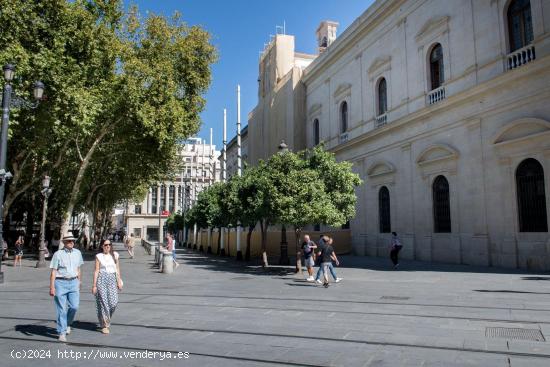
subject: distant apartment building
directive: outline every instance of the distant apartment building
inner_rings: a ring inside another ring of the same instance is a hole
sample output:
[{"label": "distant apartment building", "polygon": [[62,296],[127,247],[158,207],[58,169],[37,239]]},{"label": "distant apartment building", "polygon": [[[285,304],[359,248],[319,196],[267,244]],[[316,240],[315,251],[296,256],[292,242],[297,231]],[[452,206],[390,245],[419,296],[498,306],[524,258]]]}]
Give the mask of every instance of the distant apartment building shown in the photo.
[{"label": "distant apartment building", "polygon": [[221,167],[218,159],[220,152],[216,150],[215,145],[210,145],[198,138],[189,138],[181,144],[178,154],[180,165],[176,172],[167,173],[167,179],[155,186],[151,187],[141,202],[129,204],[126,212],[127,226],[129,233],[133,233],[135,237],[139,237],[154,241],[159,240],[159,230],[162,239],[162,231],[169,214],[176,212],[183,212],[193,206],[200,192],[220,179],[220,173]]}]

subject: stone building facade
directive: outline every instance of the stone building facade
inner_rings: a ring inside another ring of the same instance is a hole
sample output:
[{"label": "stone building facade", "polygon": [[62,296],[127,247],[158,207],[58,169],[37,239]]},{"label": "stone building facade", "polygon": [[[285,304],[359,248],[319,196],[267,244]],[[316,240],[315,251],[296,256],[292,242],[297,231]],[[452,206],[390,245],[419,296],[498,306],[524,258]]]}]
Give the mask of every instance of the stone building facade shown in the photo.
[{"label": "stone building facade", "polygon": [[207,187],[220,180],[221,167],[218,158],[220,152],[216,150],[215,145],[208,144],[200,138],[190,138],[181,144],[178,154],[181,164],[177,171],[167,175],[167,179],[159,185],[150,188],[146,196],[138,203],[130,203],[127,208],[126,217],[128,231],[138,237],[153,241],[158,241],[160,229],[160,238],[163,238],[163,228],[169,215],[174,212],[182,212],[190,208],[196,201],[199,193]]},{"label": "stone building facade", "polygon": [[[289,52],[280,63],[276,55],[267,65],[287,65],[270,77],[270,88],[264,91],[261,80],[259,102],[249,121],[251,163],[273,154],[279,141],[284,138],[295,151],[321,142],[341,160],[349,160],[365,182],[358,189],[357,215],[350,224],[353,251],[358,255],[386,256],[391,231],[397,231],[404,243],[403,257],[427,261],[538,269],[550,269],[550,57],[550,0],[378,0],[337,38],[323,37],[322,32],[335,32],[335,23],[328,22],[316,32],[321,53],[300,69],[288,59]],[[260,62],[260,80],[263,72],[268,54]]]}]

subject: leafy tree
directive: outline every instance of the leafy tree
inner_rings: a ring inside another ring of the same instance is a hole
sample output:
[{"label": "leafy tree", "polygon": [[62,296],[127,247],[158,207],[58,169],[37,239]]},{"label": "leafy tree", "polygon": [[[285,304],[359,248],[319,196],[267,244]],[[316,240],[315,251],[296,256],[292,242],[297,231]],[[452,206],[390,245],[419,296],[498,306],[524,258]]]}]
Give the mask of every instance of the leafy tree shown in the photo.
[{"label": "leafy tree", "polygon": [[[204,107],[203,94],[211,82],[210,66],[216,59],[215,49],[210,43],[209,34],[200,28],[187,26],[176,13],[170,20],[154,14],[142,19],[135,8],[125,14],[121,0],[31,1],[5,0],[0,13],[0,62],[14,62],[17,66],[16,91],[25,94],[30,90],[30,82],[38,78],[45,81],[47,98],[36,111],[14,110],[11,118],[9,153],[14,178],[7,193],[5,214],[18,197],[39,184],[44,173],[51,175],[56,201],[52,207],[66,228],[73,209],[87,207],[95,199],[106,204],[128,199],[134,192],[134,188],[158,180],[173,167],[177,141],[195,133],[199,127],[199,114]],[[116,186],[103,182],[112,173],[125,179]]]},{"label": "leafy tree", "polygon": [[306,152],[307,163],[308,167],[318,172],[324,183],[326,192],[330,201],[334,207],[334,210],[325,213],[326,217],[311,223],[320,223],[334,226],[338,226],[342,225],[355,216],[356,196],[356,188],[363,183],[358,174],[352,172],[352,163],[347,161],[337,162],[334,154],[325,150],[323,146],[321,145]]},{"label": "leafy tree", "polygon": [[[261,237],[262,263],[264,267],[269,267],[266,249],[267,245],[267,232],[269,225],[277,222],[277,213],[275,209],[276,191],[270,176],[270,168],[266,162],[260,161],[257,166],[245,170],[242,178],[236,181],[235,190],[235,201],[232,206],[235,213],[239,212],[238,219],[240,222],[249,226],[249,234],[247,238],[247,252],[249,253],[249,242],[252,230],[256,223],[260,223]],[[245,258],[247,256],[245,251]]]}]

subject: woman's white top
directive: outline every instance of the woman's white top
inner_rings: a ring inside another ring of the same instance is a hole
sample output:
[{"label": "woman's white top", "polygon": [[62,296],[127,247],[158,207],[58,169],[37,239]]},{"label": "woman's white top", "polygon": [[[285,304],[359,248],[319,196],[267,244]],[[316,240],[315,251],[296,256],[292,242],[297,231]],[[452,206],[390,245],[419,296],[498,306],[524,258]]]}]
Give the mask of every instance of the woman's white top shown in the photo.
[{"label": "woman's white top", "polygon": [[[109,254],[100,253],[96,255],[96,257],[100,263],[100,272],[112,273],[116,273],[116,265],[113,257]],[[119,259],[119,255],[118,252],[114,252],[114,255],[117,260]]]}]

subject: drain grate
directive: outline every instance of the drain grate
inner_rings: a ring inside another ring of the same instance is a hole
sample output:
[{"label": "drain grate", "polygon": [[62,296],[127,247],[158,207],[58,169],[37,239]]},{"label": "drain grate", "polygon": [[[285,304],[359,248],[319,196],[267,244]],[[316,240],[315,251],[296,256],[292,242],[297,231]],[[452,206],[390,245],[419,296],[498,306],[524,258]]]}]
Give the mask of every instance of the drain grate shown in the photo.
[{"label": "drain grate", "polygon": [[388,300],[408,300],[411,298],[409,297],[392,296],[382,296],[381,299]]},{"label": "drain grate", "polygon": [[486,327],[485,337],[489,337],[498,338],[515,339],[537,341],[545,342],[545,338],[539,329],[528,329],[516,328],[494,327]]}]

